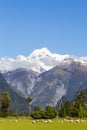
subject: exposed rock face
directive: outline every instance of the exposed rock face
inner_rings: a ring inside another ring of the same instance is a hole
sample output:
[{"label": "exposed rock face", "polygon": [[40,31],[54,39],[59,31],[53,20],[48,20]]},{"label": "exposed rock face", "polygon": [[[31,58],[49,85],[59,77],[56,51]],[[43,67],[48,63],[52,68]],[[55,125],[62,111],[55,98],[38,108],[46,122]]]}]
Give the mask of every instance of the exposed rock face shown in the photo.
[{"label": "exposed rock face", "polygon": [[45,72],[38,77],[37,80],[36,85],[35,83],[33,91],[30,95],[32,98],[33,96],[33,105],[37,105],[38,104],[42,106],[40,107],[44,107],[49,104],[54,106],[56,105],[58,100],[62,98],[62,95],[63,97],[66,93],[68,86],[69,73],[62,69],[59,68],[61,67],[56,67],[52,69],[46,72]]},{"label": "exposed rock face", "polygon": [[15,71],[10,71],[6,73],[3,73],[3,75],[8,84],[10,84],[12,89],[16,92],[20,94],[24,97],[26,97],[30,95],[30,94],[33,90],[34,83],[38,74],[38,73],[31,71],[33,70],[29,70],[22,68],[21,69],[13,70]]},{"label": "exposed rock face", "polygon": [[48,71],[43,73],[39,76],[35,85],[34,86],[33,93],[32,91],[31,95],[33,98],[33,105],[37,105],[38,104],[42,106],[40,107],[44,107],[43,108],[48,104],[55,106],[57,104],[58,100],[60,100],[64,96],[63,101],[70,100],[70,101],[74,99],[77,92],[81,90],[87,89],[87,66],[80,65],[82,64],[78,62],[72,62],[72,63],[66,66],[63,66],[65,65],[58,67],[60,66],[55,67],[52,69]]},{"label": "exposed rock face", "polygon": [[11,86],[9,86],[0,73],[0,94],[3,92],[7,91],[10,95],[11,99],[10,108],[10,110],[18,112],[28,112],[28,104],[26,100],[21,96],[19,95],[11,89]]}]

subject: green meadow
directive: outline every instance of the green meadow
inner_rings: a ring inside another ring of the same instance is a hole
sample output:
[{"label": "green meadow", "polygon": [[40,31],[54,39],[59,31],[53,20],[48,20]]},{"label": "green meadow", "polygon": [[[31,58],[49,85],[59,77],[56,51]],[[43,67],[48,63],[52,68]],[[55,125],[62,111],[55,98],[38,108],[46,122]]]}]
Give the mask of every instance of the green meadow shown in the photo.
[{"label": "green meadow", "polygon": [[55,119],[50,121],[52,122],[50,122],[47,120],[35,120],[37,121],[24,117],[17,118],[11,117],[7,118],[3,119],[5,118],[0,118],[0,130],[86,130],[87,128],[87,121],[86,119],[82,120],[83,119],[79,120],[81,119],[74,119],[70,120],[64,119]]}]

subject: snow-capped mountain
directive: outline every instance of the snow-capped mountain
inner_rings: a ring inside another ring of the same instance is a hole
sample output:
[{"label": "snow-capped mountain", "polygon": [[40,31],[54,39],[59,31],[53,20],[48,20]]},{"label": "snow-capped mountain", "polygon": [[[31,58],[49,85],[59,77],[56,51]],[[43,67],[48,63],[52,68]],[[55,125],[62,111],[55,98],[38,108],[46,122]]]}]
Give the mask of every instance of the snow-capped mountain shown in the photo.
[{"label": "snow-capped mountain", "polygon": [[[26,98],[28,96],[32,97],[33,98],[32,105],[39,105],[43,108],[47,105],[49,104],[55,106],[60,99],[63,98],[63,101],[70,100],[70,101],[74,99],[77,92],[81,90],[87,89],[87,65],[84,66],[82,63],[73,61],[69,64],[67,64],[67,62],[63,64],[60,65],[62,66],[57,66],[53,68],[48,71],[46,71],[40,74],[34,72],[30,70],[24,69],[23,68],[15,70],[16,71],[11,71],[3,74],[3,75],[6,80],[11,86],[12,89],[19,94]],[[64,95],[64,99],[63,97]]]},{"label": "snow-capped mountain", "polygon": [[64,96],[65,95],[71,100],[75,97],[75,93],[80,90],[86,88],[87,88],[87,57],[78,57],[69,55],[65,55],[53,54],[46,48],[41,48],[43,49],[38,49],[32,52],[29,56],[25,57],[21,55],[17,56],[15,59],[11,58],[1,58],[0,61],[0,71],[1,71],[3,76],[7,82],[7,83],[11,85],[11,88],[19,94],[20,94],[24,97],[30,96],[33,97],[33,102],[32,100],[33,105],[37,105],[37,103],[43,107],[45,107],[47,104],[56,105],[58,100]]},{"label": "snow-capped mountain", "polygon": [[46,71],[52,68],[57,65],[58,65],[65,59],[70,57],[69,55],[65,55],[53,54],[46,48],[41,48],[43,49],[37,49],[34,51],[28,56],[27,57],[20,55],[13,59],[14,58],[0,58],[0,71],[2,72],[6,72],[14,70],[21,68],[31,69],[32,70],[40,73],[44,71]]},{"label": "snow-capped mountain", "polygon": [[30,69],[39,73],[46,71],[58,65],[64,64],[68,63],[68,64],[72,62],[73,61],[81,62],[82,64],[87,65],[87,57],[78,57],[70,55],[66,54],[68,55],[62,55],[51,53],[47,48],[43,48],[41,49],[37,49],[33,51],[30,55],[26,57],[22,55],[19,55],[15,58],[0,58],[0,71],[2,72],[6,72],[14,70],[21,68],[25,68],[29,70],[30,70]]},{"label": "snow-capped mountain", "polygon": [[41,73],[50,69],[58,65],[64,64],[68,63],[69,64],[73,61],[81,62],[82,64],[87,65],[87,57],[77,57],[69,55],[62,55],[51,53],[47,48],[43,48],[41,49],[37,49],[33,51],[30,55],[26,57],[22,55],[19,55],[15,58],[0,58],[0,72],[6,72],[18,69],[20,68],[24,68],[30,70],[30,69],[39,73]]}]

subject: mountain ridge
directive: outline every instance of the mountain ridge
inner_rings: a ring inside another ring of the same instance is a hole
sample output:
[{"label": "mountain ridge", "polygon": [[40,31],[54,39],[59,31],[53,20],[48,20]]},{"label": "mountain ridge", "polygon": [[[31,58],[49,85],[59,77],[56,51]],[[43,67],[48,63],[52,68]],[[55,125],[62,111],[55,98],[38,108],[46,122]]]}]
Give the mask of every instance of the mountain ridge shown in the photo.
[{"label": "mountain ridge", "polygon": [[[44,108],[47,104],[53,105],[54,106],[56,105],[58,100],[59,100],[64,96],[65,96],[67,100],[68,97],[72,101],[75,96],[75,94],[76,92],[81,90],[82,89],[86,89],[87,87],[87,79],[86,81],[87,73],[87,57],[78,57],[67,55],[52,54],[48,49],[44,48],[40,49],[38,49],[32,52],[30,56],[27,57],[27,60],[25,59],[26,57],[21,56],[16,57],[16,61],[9,59],[9,63],[11,61],[12,64],[8,65],[8,59],[6,63],[4,64],[5,66],[10,68],[12,70],[2,73],[2,74],[6,81],[10,84],[12,89],[20,95],[21,95],[26,98],[27,97],[29,96],[33,98],[32,105],[39,105]],[[0,64],[0,65],[4,65],[3,64],[4,63]],[[28,62],[25,61],[29,60]],[[14,70],[13,68],[14,66]]]},{"label": "mountain ridge", "polygon": [[62,55],[54,53],[51,53],[47,48],[43,48],[41,49],[37,49],[33,51],[30,55],[26,57],[22,55],[19,55],[15,58],[0,58],[0,71],[2,72],[6,72],[21,68],[23,68],[30,69],[39,73],[41,73],[50,69],[58,65],[62,65],[60,64],[64,62],[66,61],[66,62],[70,60],[78,61],[84,64],[87,64],[87,57],[77,57],[70,55],[66,54],[68,55]]}]

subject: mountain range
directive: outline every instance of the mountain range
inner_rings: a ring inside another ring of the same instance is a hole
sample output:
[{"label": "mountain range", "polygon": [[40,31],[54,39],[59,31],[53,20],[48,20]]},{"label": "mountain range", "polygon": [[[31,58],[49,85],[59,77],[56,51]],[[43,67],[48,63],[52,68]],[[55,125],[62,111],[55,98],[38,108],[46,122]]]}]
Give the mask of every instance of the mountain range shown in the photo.
[{"label": "mountain range", "polygon": [[62,98],[63,98],[63,101],[70,100],[70,101],[74,99],[77,92],[84,89],[87,89],[87,57],[78,57],[71,55],[64,55],[54,54],[50,52],[47,48],[43,48],[41,49],[37,49],[30,54],[29,56],[25,57],[21,55],[20,55],[13,59],[14,58],[1,58],[0,61],[0,70],[2,75],[9,85],[12,90],[13,91],[24,98],[28,97],[29,96],[33,98],[32,104],[35,105],[39,105],[43,108],[47,105],[49,104],[53,106],[56,106],[57,102]]},{"label": "mountain range", "polygon": [[70,55],[62,55],[51,53],[47,48],[43,48],[41,49],[37,49],[33,51],[30,55],[26,57],[22,55],[20,55],[15,58],[0,58],[0,71],[2,72],[6,72],[15,70],[21,68],[25,68],[29,70],[31,69],[32,70],[36,72],[41,73],[50,69],[56,66],[61,64],[63,62],[69,62],[73,60],[76,61],[80,61],[80,62],[85,64],[86,62],[87,64],[87,57],[82,57],[78,58]]}]

